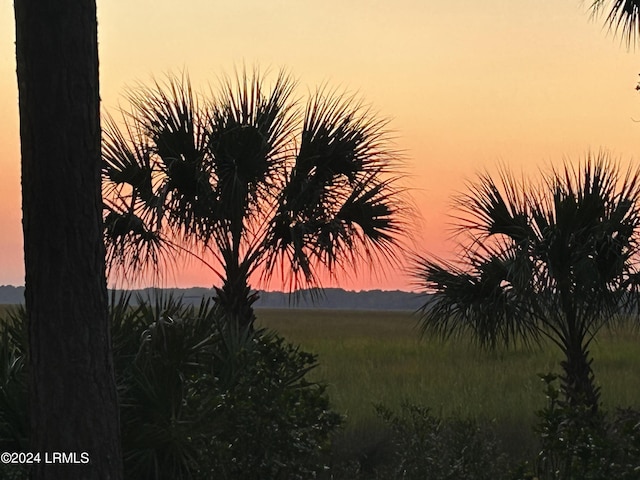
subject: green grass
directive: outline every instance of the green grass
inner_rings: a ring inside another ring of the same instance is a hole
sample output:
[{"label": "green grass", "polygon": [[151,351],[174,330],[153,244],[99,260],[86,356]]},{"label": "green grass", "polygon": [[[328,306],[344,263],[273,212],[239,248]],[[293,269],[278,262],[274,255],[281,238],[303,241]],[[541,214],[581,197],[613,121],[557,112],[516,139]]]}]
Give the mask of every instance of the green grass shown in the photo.
[{"label": "green grass", "polygon": [[[312,374],[313,378],[329,383],[329,392],[335,407],[345,414],[352,428],[372,419],[374,403],[395,407],[405,400],[422,403],[443,414],[469,415],[515,424],[529,425],[533,418],[533,412],[544,404],[542,385],[536,374],[559,370],[560,353],[552,344],[535,351],[520,350],[487,354],[464,340],[451,340],[445,343],[438,339],[420,337],[416,316],[403,312],[337,311],[321,310],[262,309],[257,312],[258,324],[274,329],[291,341],[318,355],[319,366]],[[640,337],[639,330],[625,329],[616,333],[602,331],[592,349],[596,378],[601,387],[605,406],[640,406]],[[14,306],[0,305],[0,314]]]},{"label": "green grass", "polygon": [[[536,374],[560,371],[561,353],[551,343],[533,351],[524,349],[491,353],[480,350],[464,338],[445,342],[435,338],[421,338],[416,317],[404,312],[377,312],[279,309],[263,309],[257,311],[258,324],[276,330],[291,342],[301,345],[304,350],[317,354],[319,365],[311,374],[312,378],[328,384],[328,391],[334,407],[345,416],[346,421],[339,448],[348,455],[358,455],[368,448],[373,453],[380,443],[384,443],[387,433],[375,413],[374,404],[381,404],[396,409],[404,400],[429,406],[435,414],[460,416],[492,421],[507,446],[512,448],[514,454],[530,456],[535,446],[535,438],[532,432],[536,411],[544,405],[543,384]],[[593,366],[606,409],[621,406],[640,407],[640,331],[626,328],[616,333],[602,331],[591,349],[594,359]],[[8,307],[0,304],[0,314]]]},{"label": "green grass", "polygon": [[0,304],[0,316],[3,316],[6,312],[11,310],[17,307],[17,305],[9,304]]},{"label": "green grass", "polygon": [[[463,416],[492,421],[507,444],[518,444],[524,450],[534,448],[532,429],[535,419],[534,412],[545,404],[542,381],[538,378],[537,373],[559,372],[561,353],[551,344],[532,351],[526,349],[489,353],[471,345],[467,338],[443,342],[435,338],[421,338],[416,317],[404,312],[382,312],[262,309],[257,312],[258,324],[276,330],[291,342],[298,343],[306,350],[318,354],[319,367],[310,375],[329,385],[329,394],[335,408],[346,416],[345,435],[364,439],[380,427],[372,405],[379,403],[395,409],[405,400],[428,406],[437,414]],[[640,407],[640,334],[629,329],[621,333],[600,332],[598,343],[592,346],[596,379],[601,387],[605,407],[626,406]]]}]

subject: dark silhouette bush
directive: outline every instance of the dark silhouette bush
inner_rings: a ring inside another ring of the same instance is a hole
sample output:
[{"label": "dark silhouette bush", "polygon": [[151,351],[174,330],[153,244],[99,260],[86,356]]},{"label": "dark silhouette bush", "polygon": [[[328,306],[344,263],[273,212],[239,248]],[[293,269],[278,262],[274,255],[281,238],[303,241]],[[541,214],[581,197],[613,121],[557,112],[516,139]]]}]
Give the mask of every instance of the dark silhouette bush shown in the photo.
[{"label": "dark silhouette bush", "polygon": [[383,407],[378,407],[378,414],[393,430],[397,446],[397,456],[391,478],[414,480],[496,480],[509,478],[507,474],[509,470],[506,456],[502,451],[495,435],[490,429],[471,419],[463,419],[454,417],[444,418],[433,415],[429,408],[416,405],[405,404],[398,415]]},{"label": "dark silhouette bush", "polygon": [[[299,349],[274,333],[263,330],[240,329],[223,319],[219,309],[211,302],[204,302],[198,307],[185,306],[179,299],[170,297],[138,302],[134,307],[126,296],[112,303],[111,316],[115,371],[119,392],[123,450],[126,478],[144,480],[211,479],[308,479],[324,469],[325,450],[329,445],[329,437],[341,422],[340,416],[331,411],[324,385],[307,381],[305,375],[316,366],[316,357]],[[26,355],[23,331],[24,315],[23,311],[0,323],[0,447],[5,451],[28,451],[26,396]],[[0,470],[4,478],[25,478],[26,471],[18,469]]]},{"label": "dark silhouette bush", "polygon": [[536,462],[537,477],[541,480],[640,480],[640,412],[629,409],[619,409],[613,412],[606,412],[601,408],[595,413],[586,406],[571,405],[562,397],[560,389],[557,385],[558,375],[549,374],[540,376],[545,384],[545,391],[548,401],[547,406],[537,413],[540,420],[537,429],[541,444],[541,449]]}]

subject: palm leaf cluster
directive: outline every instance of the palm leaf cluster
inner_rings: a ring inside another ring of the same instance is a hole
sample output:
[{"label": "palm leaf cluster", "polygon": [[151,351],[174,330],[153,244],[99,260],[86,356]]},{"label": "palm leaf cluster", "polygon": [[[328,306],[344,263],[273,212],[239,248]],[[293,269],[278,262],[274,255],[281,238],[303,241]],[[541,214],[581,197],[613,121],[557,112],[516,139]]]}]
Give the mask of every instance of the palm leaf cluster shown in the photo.
[{"label": "palm leaf cluster", "polygon": [[249,296],[248,278],[259,270],[268,281],[277,271],[290,289],[319,285],[322,275],[382,258],[389,259],[401,236],[403,209],[399,194],[397,156],[390,145],[386,124],[354,97],[322,88],[304,103],[294,97],[295,81],[282,72],[269,87],[260,73],[241,73],[234,80],[224,80],[218,93],[208,99],[194,92],[187,77],[169,77],[167,81],[128,92],[129,106],[118,122],[109,117],[105,123],[103,146],[103,179],[105,203],[105,239],[110,267],[128,278],[144,269],[154,270],[186,255],[204,260],[225,285],[218,293],[238,310]]},{"label": "palm leaf cluster", "polygon": [[498,181],[484,174],[458,202],[459,215],[457,221],[463,236],[461,261],[454,263],[422,258],[418,274],[422,285],[433,294],[422,310],[422,327],[447,338],[470,330],[482,345],[490,347],[535,342],[545,336],[559,346],[567,359],[562,365],[565,372],[565,387],[570,397],[587,396],[590,402],[597,402],[597,391],[593,384],[588,348],[598,330],[616,319],[620,313],[634,309],[638,284],[638,234],[640,230],[640,169],[629,170],[623,174],[615,163],[602,155],[589,159],[576,169],[566,166],[547,175],[542,184],[535,186],[504,173]]},{"label": "palm leaf cluster", "polygon": [[593,0],[591,8],[595,15],[599,15],[604,7],[608,6],[608,13],[606,13],[606,22],[615,33],[620,33],[627,44],[629,46],[635,42],[640,32],[640,0]]}]

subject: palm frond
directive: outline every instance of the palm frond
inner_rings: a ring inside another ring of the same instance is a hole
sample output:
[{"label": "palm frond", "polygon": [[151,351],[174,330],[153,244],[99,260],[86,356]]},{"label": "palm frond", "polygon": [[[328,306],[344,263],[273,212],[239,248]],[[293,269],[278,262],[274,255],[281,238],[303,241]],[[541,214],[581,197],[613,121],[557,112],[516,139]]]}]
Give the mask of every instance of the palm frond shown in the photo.
[{"label": "palm frond", "polygon": [[296,122],[295,102],[290,99],[295,83],[284,71],[280,72],[273,86],[269,89],[264,83],[264,78],[256,69],[251,75],[244,69],[233,81],[227,78],[222,84],[220,93],[213,99],[208,120],[209,140],[208,147],[217,201],[215,217],[218,221],[229,222],[228,236],[221,237],[230,252],[236,255],[241,243],[257,245],[255,238],[260,238],[277,195],[284,185],[286,164],[291,155],[291,141]]},{"label": "palm frond", "polygon": [[[103,146],[103,195],[105,199],[105,242],[107,246],[110,270],[125,277],[139,276],[145,272],[158,276],[168,267],[172,268],[181,253],[192,251],[194,246],[212,236],[211,211],[215,200],[208,176],[205,151],[208,136],[203,126],[203,112],[187,78],[170,77],[165,84],[155,83],[153,88],[139,88],[129,93],[130,110],[122,112],[122,122],[118,123],[107,117]],[[174,249],[176,241],[184,248]]]},{"label": "palm frond", "polygon": [[419,258],[417,276],[429,297],[420,311],[421,328],[424,334],[433,333],[445,339],[471,333],[471,338],[484,347],[495,349],[500,346],[510,347],[519,343],[527,344],[536,343],[540,340],[541,336],[537,317],[532,310],[530,285],[528,281],[522,282],[523,273],[519,268],[517,259],[505,252],[495,252],[491,255],[485,255],[469,252],[468,260],[472,265],[467,271],[448,263]]},{"label": "palm frond", "polygon": [[287,185],[288,201],[311,205],[322,199],[339,182],[356,184],[373,170],[378,174],[386,173],[396,155],[390,145],[389,133],[386,129],[387,121],[383,119],[377,119],[365,105],[355,97],[319,89],[311,99],[306,108],[297,156]]},{"label": "palm frond", "polygon": [[620,34],[627,44],[627,46],[631,46],[637,39],[640,28],[640,0],[594,0],[591,6],[591,10],[595,16],[601,15],[603,9],[606,7],[608,11],[605,20],[610,29],[616,34]]},{"label": "palm frond", "polygon": [[173,227],[174,231],[181,233],[185,239],[195,237],[206,241],[211,232],[209,226],[216,197],[211,181],[211,166],[207,154],[209,135],[206,126],[207,110],[200,105],[197,95],[193,92],[189,78],[185,75],[181,77],[169,76],[165,84],[157,82],[150,88],[142,87],[130,93],[129,100],[134,110],[133,117],[147,137],[152,149],[156,166],[162,178],[162,184],[155,190],[159,200],[160,217],[166,217]]},{"label": "palm frond", "polygon": [[456,232],[470,237],[475,241],[482,242],[493,236],[505,236],[517,243],[527,241],[532,234],[527,221],[528,213],[527,201],[523,195],[523,187],[522,182],[518,182],[513,175],[504,170],[499,175],[500,182],[496,182],[486,173],[480,176],[478,182],[468,184],[469,193],[458,196],[455,200],[454,206],[460,212],[455,218],[458,223]]},{"label": "palm frond", "polygon": [[105,203],[104,233],[108,273],[122,277],[123,279],[143,276],[148,273],[154,275],[158,273],[158,268],[167,267],[174,261],[175,257],[171,243],[166,241],[160,232],[150,228],[148,222],[131,211],[123,211]]},{"label": "palm frond", "polygon": [[120,130],[115,120],[109,115],[105,113],[103,120],[103,131],[102,152],[103,166],[102,170],[103,180],[103,194],[108,197],[115,195],[122,197],[124,188],[128,188],[130,194],[136,195],[150,207],[154,205],[152,178],[151,151],[148,143],[138,125],[127,122],[127,117],[123,116],[123,124],[124,132]]},{"label": "palm frond", "polygon": [[382,263],[392,258],[391,251],[399,246],[403,223],[402,192],[398,187],[397,155],[391,147],[385,121],[376,119],[371,112],[353,97],[319,90],[307,106],[295,162],[290,169],[285,187],[281,190],[277,207],[265,245],[265,271],[269,272],[279,263],[293,288],[307,288],[319,285],[320,272],[332,273],[365,263]]}]

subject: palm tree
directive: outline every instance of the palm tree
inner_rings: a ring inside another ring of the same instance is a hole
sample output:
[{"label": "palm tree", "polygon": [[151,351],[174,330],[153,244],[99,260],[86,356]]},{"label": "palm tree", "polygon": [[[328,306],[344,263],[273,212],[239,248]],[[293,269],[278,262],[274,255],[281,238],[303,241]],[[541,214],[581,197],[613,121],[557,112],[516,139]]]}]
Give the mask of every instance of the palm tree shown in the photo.
[{"label": "palm tree", "polygon": [[637,37],[640,32],[640,0],[593,0],[591,7],[594,14],[599,15],[606,4],[610,4],[609,12],[606,16],[606,23],[617,33],[621,33],[629,46],[636,41]]},{"label": "palm tree", "polygon": [[432,294],[422,309],[421,322],[423,330],[446,337],[470,331],[482,346],[512,345],[520,341],[537,342],[545,337],[558,346],[564,355],[562,385],[568,403],[585,405],[594,411],[598,409],[599,392],[595,384],[589,347],[599,329],[619,318],[619,314],[631,311],[638,283],[638,234],[640,230],[640,168],[630,169],[622,175],[617,165],[601,155],[585,162],[576,170],[567,165],[546,175],[542,184],[537,187],[503,172],[499,182],[484,174],[457,203],[461,214],[457,217],[461,236],[465,231],[466,239],[461,240],[462,252],[457,264],[421,258],[417,275],[425,289]]},{"label": "palm tree", "polygon": [[103,186],[105,201],[105,234],[109,262],[126,276],[143,268],[161,266],[186,255],[205,261],[221,283],[216,299],[227,315],[242,327],[252,326],[254,318],[252,305],[257,298],[248,285],[252,274],[260,273],[262,282],[279,276],[289,290],[320,285],[322,274],[390,259],[401,238],[404,210],[399,188],[397,155],[390,147],[386,124],[355,98],[321,88],[304,105],[293,97],[295,83],[282,71],[269,89],[258,71],[250,75],[245,71],[233,80],[225,80],[219,93],[207,101],[193,92],[188,77],[170,77],[166,83],[129,91],[130,110],[123,114],[121,127],[112,119],[107,119],[103,145]]}]

